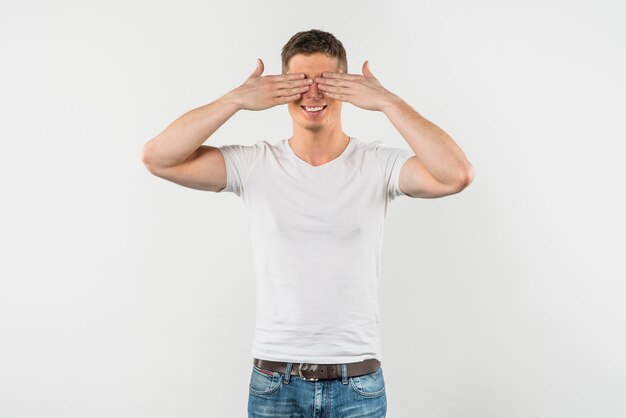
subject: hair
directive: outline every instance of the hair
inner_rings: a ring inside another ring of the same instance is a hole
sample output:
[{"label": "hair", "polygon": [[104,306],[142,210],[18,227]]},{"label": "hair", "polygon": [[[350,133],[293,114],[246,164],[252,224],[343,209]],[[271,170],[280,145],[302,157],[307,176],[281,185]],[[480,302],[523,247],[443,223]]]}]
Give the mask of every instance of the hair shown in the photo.
[{"label": "hair", "polygon": [[283,46],[281,54],[282,66],[282,72],[287,73],[289,62],[293,56],[299,54],[310,55],[316,53],[322,53],[337,59],[339,69],[346,73],[348,69],[346,52],[342,43],[331,33],[316,29],[298,32]]}]

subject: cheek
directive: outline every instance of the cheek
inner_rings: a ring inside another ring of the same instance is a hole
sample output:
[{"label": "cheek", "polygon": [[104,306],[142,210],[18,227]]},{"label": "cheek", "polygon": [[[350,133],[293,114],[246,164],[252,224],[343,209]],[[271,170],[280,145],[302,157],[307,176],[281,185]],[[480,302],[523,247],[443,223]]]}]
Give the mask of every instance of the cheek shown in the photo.
[{"label": "cheek", "polygon": [[293,114],[293,113],[297,112],[300,108],[300,107],[292,102],[291,101],[288,105],[288,111]]}]

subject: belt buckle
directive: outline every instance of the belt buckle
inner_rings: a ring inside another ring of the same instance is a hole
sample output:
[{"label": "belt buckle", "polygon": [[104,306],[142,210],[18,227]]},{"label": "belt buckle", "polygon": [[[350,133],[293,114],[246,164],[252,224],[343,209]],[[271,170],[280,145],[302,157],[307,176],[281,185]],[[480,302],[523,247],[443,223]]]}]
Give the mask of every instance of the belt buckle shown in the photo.
[{"label": "belt buckle", "polygon": [[321,380],[318,378],[307,378],[304,376],[303,375],[301,370],[302,366],[303,363],[300,363],[298,371],[299,373],[300,378],[306,381],[316,381]]}]

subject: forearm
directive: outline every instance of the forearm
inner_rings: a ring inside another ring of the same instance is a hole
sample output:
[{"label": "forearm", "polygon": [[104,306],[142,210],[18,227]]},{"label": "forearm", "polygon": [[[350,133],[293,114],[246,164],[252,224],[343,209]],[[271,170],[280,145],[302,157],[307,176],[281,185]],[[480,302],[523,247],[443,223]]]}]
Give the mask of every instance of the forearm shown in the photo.
[{"label": "forearm", "polygon": [[467,160],[464,153],[451,137],[440,128],[423,117],[397,96],[393,95],[386,105],[381,109],[399,132],[405,139],[416,156],[425,167],[441,184],[457,184],[465,182],[472,176],[472,166]]},{"label": "forearm", "polygon": [[155,167],[168,167],[182,163],[195,151],[219,128],[241,108],[235,101],[231,91],[211,103],[186,112],[169,125],[165,130],[145,144],[142,149],[142,159],[145,164]]}]

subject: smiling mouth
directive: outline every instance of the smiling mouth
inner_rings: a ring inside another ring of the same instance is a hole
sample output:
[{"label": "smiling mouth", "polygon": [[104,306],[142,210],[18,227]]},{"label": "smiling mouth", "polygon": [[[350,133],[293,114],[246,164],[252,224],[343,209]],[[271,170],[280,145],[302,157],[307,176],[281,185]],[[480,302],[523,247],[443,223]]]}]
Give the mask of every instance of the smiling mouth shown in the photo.
[{"label": "smiling mouth", "polygon": [[308,114],[315,114],[323,112],[327,106],[328,105],[325,105],[321,106],[301,106],[302,109]]}]

